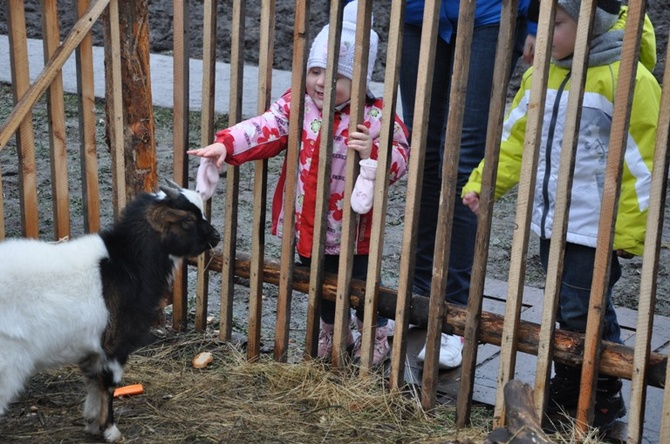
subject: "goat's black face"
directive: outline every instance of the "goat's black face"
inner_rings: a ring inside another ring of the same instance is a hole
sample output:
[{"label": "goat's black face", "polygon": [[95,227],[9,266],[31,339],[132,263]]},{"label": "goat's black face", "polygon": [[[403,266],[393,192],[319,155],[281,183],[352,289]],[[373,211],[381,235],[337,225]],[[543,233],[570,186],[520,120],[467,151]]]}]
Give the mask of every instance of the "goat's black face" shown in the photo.
[{"label": "goat's black face", "polygon": [[181,257],[196,256],[216,246],[220,241],[220,233],[204,218],[200,208],[181,194],[177,196],[168,196],[161,200],[157,201],[154,210],[150,212],[149,216],[152,226],[161,232],[162,243],[171,255]]}]

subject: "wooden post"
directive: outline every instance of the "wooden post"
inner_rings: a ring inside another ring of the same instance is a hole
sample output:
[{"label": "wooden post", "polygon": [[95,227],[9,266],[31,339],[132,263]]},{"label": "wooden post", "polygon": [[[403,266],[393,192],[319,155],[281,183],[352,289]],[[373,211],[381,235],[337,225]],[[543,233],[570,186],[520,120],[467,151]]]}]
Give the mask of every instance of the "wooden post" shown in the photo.
[{"label": "wooden post", "polygon": [[156,151],[150,74],[148,12],[148,0],[118,0],[121,55],[122,93],[124,128],[124,147],[126,194],[128,200],[140,191],[154,191],[157,186],[157,174]]}]

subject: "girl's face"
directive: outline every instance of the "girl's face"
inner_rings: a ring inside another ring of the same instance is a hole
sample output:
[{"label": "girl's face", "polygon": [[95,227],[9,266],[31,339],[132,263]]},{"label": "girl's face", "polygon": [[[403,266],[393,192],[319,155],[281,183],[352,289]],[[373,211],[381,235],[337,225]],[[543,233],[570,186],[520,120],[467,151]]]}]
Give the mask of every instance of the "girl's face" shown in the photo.
[{"label": "girl's face", "polygon": [[[325,93],[325,81],[326,73],[325,69],[317,67],[313,67],[308,70],[306,80],[306,89],[307,93],[312,99],[320,110],[323,109],[323,104]],[[351,92],[352,80],[338,74],[336,83],[335,100],[336,106],[347,102],[351,97]]]},{"label": "girl's face", "polygon": [[555,15],[553,40],[552,45],[552,57],[558,60],[561,60],[572,55],[574,51],[577,29],[577,22],[570,17],[561,7],[557,7]]}]

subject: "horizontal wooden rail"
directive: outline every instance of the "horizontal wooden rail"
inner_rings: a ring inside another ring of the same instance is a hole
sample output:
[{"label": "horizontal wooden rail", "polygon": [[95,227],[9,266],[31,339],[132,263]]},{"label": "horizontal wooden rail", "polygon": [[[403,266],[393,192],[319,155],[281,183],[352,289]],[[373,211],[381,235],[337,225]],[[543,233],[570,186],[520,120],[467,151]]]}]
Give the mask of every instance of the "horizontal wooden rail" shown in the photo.
[{"label": "horizontal wooden rail", "polygon": [[[604,374],[630,380],[633,372],[634,348],[603,340],[599,371]],[[574,366],[582,363],[585,342],[583,334],[561,330],[556,330],[554,337],[555,344],[554,359],[559,362]],[[481,326],[478,341],[500,346],[503,329],[504,316],[482,311]],[[518,351],[537,356],[540,329],[540,325],[525,321],[520,321]],[[443,332],[463,335],[467,312],[466,307],[448,303],[442,328]],[[647,384],[655,387],[664,388],[668,357],[659,353],[651,353],[647,373]],[[409,323],[425,328],[428,319],[429,297],[413,295],[411,301],[409,312]],[[392,288],[380,287],[378,311],[381,315],[391,319],[395,317],[397,292]],[[294,267],[293,289],[307,294],[309,290],[309,270],[302,267]],[[353,308],[365,303],[365,281],[352,279],[350,294],[350,302]],[[263,282],[278,284],[280,277],[280,264],[274,261],[265,261],[263,269]],[[248,254],[238,252],[235,262],[235,275],[244,278],[249,278],[250,258]],[[337,279],[335,275],[326,273],[322,291],[324,299],[332,301],[336,300]],[[209,270],[219,272],[222,268],[222,256],[217,252],[212,255],[208,265]],[[189,265],[196,265],[195,259],[189,259]]]}]

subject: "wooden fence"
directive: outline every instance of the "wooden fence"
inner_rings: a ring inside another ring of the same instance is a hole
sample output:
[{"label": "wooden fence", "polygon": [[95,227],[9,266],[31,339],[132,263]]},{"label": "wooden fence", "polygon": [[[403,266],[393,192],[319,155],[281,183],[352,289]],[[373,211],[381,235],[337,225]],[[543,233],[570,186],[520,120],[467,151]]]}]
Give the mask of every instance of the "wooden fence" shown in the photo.
[{"label": "wooden fence", "polygon": [[[284,235],[278,257],[266,258],[265,242],[268,176],[268,161],[256,161],[253,188],[253,219],[251,224],[238,226],[240,170],[230,165],[226,172],[224,239],[219,251],[204,255],[178,271],[173,304],[174,327],[187,328],[187,274],[197,269],[195,330],[206,330],[209,294],[221,293],[220,338],[229,341],[233,332],[233,300],[235,277],[244,276],[249,281],[248,356],[251,361],[261,353],[260,332],[264,282],[278,286],[274,358],[283,362],[287,357],[293,292],[297,290],[309,295],[305,342],[306,358],[315,357],[319,325],[317,313],[320,297],[337,301],[333,367],[343,366],[350,304],[365,304],[361,372],[362,378],[371,372],[375,311],[397,320],[389,378],[391,389],[402,389],[409,319],[420,311],[427,321],[427,353],[422,382],[422,404],[427,410],[435,405],[440,331],[452,329],[466,338],[457,409],[458,426],[469,423],[479,342],[500,344],[501,352],[495,412],[496,426],[505,424],[503,388],[515,375],[516,355],[521,351],[537,355],[535,398],[538,414],[544,411],[552,359],[584,363],[577,419],[585,425],[593,413],[592,391],[598,371],[632,380],[627,442],[642,441],[646,385],[665,386],[667,357],[650,351],[667,178],[670,115],[664,112],[659,125],[638,311],[637,338],[634,350],[600,341],[602,317],[598,309],[606,293],[611,248],[623,154],[646,2],[630,2],[617,96],[614,114],[606,182],[608,192],[604,195],[589,322],[585,336],[555,330],[556,309],[566,227],[569,181],[562,182],[557,205],[555,232],[549,259],[542,324],[522,323],[520,313],[523,296],[537,143],[542,130],[542,115],[530,112],[519,195],[504,319],[482,311],[493,205],[492,192],[507,91],[496,87],[490,110],[483,186],[470,297],[467,309],[443,303],[453,207],[448,198],[439,210],[433,285],[429,299],[413,296],[411,284],[428,113],[428,106],[417,106],[414,121],[397,289],[380,287],[387,199],[387,187],[375,187],[374,220],[367,282],[351,281],[354,215],[346,197],[340,269],[336,278],[323,274],[323,222],[328,200],[327,174],[333,140],[322,139],[313,263],[310,272],[294,268],[294,239]],[[100,226],[101,183],[111,183],[111,200],[115,215],[135,192],[156,187],[155,146],[149,77],[135,75],[148,66],[147,31],[131,25],[146,22],[146,4],[129,0],[78,0],[79,20],[60,44],[56,0],[42,0],[45,68],[30,84],[23,0],[6,0],[14,107],[0,127],[0,150],[15,148],[19,179],[17,192],[20,198],[20,234],[27,237],[44,237],[39,217],[36,143],[31,109],[42,97],[47,96],[53,238],[70,237],[70,211],[69,181],[82,180],[85,231],[96,232]],[[203,79],[189,77],[189,5],[182,0],[174,0],[174,96],[173,179],[188,187],[189,109],[189,83],[202,82],[201,145],[209,144],[214,131],[216,0],[204,0]],[[462,1],[456,43],[457,58],[451,92],[442,193],[453,196],[467,81],[475,2]],[[64,98],[60,68],[74,51],[77,57],[81,178],[68,175]],[[232,1],[229,124],[241,121],[246,1]],[[275,1],[261,0],[259,58],[258,113],[262,113],[272,100]],[[106,148],[96,141],[91,28],[104,15],[106,79]],[[393,115],[397,100],[404,2],[392,2],[384,81],[384,115]],[[532,88],[532,109],[543,110],[555,5],[542,1]],[[440,1],[427,0],[415,101],[425,104],[431,96],[433,46],[436,41]],[[292,90],[303,91],[310,38],[319,30],[309,29],[310,0],[295,0]],[[565,130],[566,146],[576,131],[585,75],[585,49],[591,21],[580,20],[570,98],[570,111]],[[494,83],[507,85],[518,2],[504,0]],[[352,115],[362,111],[365,82],[367,32],[358,33],[353,90]],[[327,84],[332,85],[341,30],[342,2],[333,0],[330,5],[330,43]],[[298,146],[303,110],[302,100],[292,101],[289,146]],[[285,214],[292,214],[296,171],[287,169]],[[374,1],[359,2],[358,27],[368,31]],[[326,96],[322,131],[330,133],[334,106],[334,87]],[[2,180],[0,186],[0,240],[10,231],[4,221],[19,223],[4,212]],[[665,393],[660,437],[670,436],[670,401]],[[357,170],[356,156],[348,156],[346,196],[350,196]],[[249,230],[252,239],[249,253],[236,250],[239,230]],[[388,155],[381,149],[377,183],[387,183]],[[96,158],[109,152],[112,170],[99,173]],[[387,143],[392,135],[392,119],[386,119],[380,138]],[[582,2],[582,17],[593,16],[595,0]],[[221,274],[221,288],[210,288],[211,271]],[[562,166],[572,164],[573,149],[563,149]],[[583,356],[574,356],[567,344],[583,344]],[[297,165],[297,151],[286,152],[288,165]],[[670,109],[670,94],[664,91],[661,109]],[[293,232],[294,220],[286,218],[283,232]],[[534,345],[519,340],[522,334],[536,339]],[[138,179],[138,171],[149,172]]]}]

